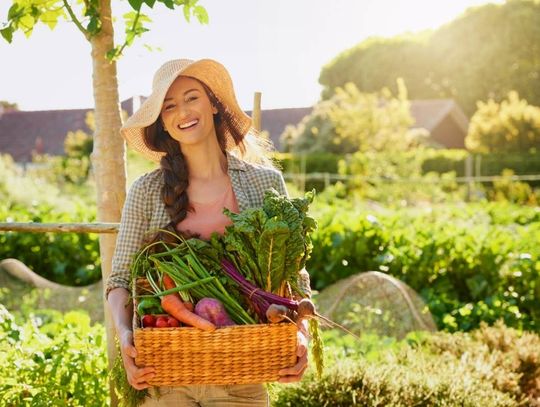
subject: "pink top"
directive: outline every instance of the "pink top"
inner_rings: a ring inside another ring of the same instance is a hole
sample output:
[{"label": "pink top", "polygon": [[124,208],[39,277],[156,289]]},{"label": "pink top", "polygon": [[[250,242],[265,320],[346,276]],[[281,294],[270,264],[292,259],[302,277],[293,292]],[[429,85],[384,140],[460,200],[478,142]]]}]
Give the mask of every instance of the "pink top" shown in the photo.
[{"label": "pink top", "polygon": [[229,180],[229,185],[224,194],[212,202],[206,203],[200,203],[190,200],[190,204],[193,210],[188,210],[186,218],[177,224],[177,230],[185,233],[189,235],[199,234],[200,239],[209,240],[212,233],[216,232],[222,235],[225,231],[225,227],[232,224],[230,218],[223,214],[223,208],[225,207],[235,213],[239,213],[238,204],[232,186]]}]

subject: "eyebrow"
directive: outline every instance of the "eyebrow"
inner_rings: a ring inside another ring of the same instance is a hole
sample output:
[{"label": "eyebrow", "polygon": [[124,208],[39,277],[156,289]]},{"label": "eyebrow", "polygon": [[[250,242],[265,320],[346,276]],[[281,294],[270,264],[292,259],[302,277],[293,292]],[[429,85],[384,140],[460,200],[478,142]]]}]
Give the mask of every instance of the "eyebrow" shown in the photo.
[{"label": "eyebrow", "polygon": [[[190,89],[184,92],[184,96],[190,92],[195,91],[199,91],[200,93],[200,90],[195,88],[191,88],[193,89]],[[172,100],[174,98],[165,98],[164,101]]]}]

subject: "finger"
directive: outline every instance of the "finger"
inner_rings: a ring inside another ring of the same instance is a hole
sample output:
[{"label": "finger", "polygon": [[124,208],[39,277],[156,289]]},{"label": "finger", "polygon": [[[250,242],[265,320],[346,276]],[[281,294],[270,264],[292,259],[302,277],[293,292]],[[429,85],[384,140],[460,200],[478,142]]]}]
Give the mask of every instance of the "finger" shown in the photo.
[{"label": "finger", "polygon": [[277,373],[281,376],[297,375],[303,370],[306,368],[308,363],[307,354],[304,354],[302,357],[298,358],[297,362],[294,366],[287,368],[282,369]]},{"label": "finger", "polygon": [[297,348],[297,352],[296,353],[298,357],[303,357],[307,352],[307,346],[304,344],[298,344]]},{"label": "finger", "polygon": [[150,374],[155,374],[155,368],[151,367],[147,367],[145,368],[137,369],[134,374],[134,377],[141,377]]},{"label": "finger", "polygon": [[124,353],[128,356],[132,358],[136,358],[137,356],[137,352],[136,348],[132,345],[126,345],[124,348]]},{"label": "finger", "polygon": [[284,376],[279,379],[278,380],[279,383],[288,383],[297,382],[301,380],[306,369],[307,369],[307,364],[301,371],[298,375],[292,375]]},{"label": "finger", "polygon": [[151,384],[145,383],[130,383],[131,386],[137,390],[142,390],[153,386],[149,385]]},{"label": "finger", "polygon": [[146,382],[147,382],[155,377],[155,373],[153,372],[148,372],[143,374],[135,376],[134,382],[139,383],[137,384],[142,384]]}]

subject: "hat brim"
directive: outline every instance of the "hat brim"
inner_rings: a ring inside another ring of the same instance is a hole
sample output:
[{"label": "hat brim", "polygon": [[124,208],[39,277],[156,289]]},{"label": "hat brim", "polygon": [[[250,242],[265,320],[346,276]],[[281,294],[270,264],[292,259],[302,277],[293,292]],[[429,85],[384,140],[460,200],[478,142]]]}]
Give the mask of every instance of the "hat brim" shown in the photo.
[{"label": "hat brim", "polygon": [[[194,78],[205,84],[212,92],[227,111],[229,118],[233,121],[232,125],[237,132],[245,136],[251,130],[252,120],[239,106],[235,95],[231,77],[224,66],[218,62],[210,59],[203,59],[198,61],[182,60],[170,61],[161,67],[156,76],[162,71],[162,76],[154,79],[153,89],[151,94],[124,124],[120,130],[122,136],[130,147],[137,151],[152,161],[159,162],[165,153],[151,150],[145,143],[144,134],[146,128],[156,122],[160,114],[165,96],[172,83],[180,76],[186,76]],[[227,130],[225,135],[227,150],[235,149],[236,145],[231,134]]]}]

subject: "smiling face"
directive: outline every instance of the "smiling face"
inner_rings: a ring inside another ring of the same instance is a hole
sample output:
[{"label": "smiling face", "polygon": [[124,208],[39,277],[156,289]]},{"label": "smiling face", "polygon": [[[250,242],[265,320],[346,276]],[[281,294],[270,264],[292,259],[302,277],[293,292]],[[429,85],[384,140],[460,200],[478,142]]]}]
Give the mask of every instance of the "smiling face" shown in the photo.
[{"label": "smiling face", "polygon": [[191,145],[203,142],[213,142],[217,141],[213,115],[217,113],[216,107],[212,106],[209,98],[200,82],[192,78],[180,76],[173,82],[166,95],[162,107],[161,114],[161,118],[164,128],[172,138],[178,141],[182,145]]}]

